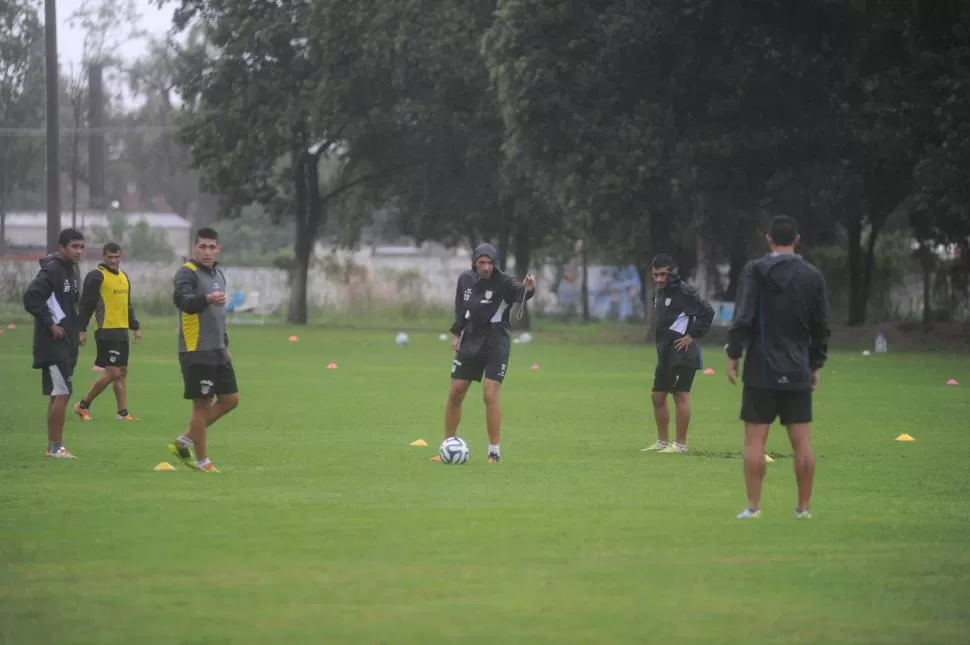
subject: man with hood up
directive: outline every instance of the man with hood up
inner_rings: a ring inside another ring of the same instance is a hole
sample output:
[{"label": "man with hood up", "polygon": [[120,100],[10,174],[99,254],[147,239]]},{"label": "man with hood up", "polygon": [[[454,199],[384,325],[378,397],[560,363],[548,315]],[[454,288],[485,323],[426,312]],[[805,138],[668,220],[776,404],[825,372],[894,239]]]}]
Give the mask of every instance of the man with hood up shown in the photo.
[{"label": "man with hood up", "polygon": [[796,222],[788,215],[773,218],[766,239],[772,253],[746,265],[741,272],[734,319],[729,329],[727,375],[730,383],[737,384],[739,359],[744,355],[742,403],[740,417],[745,424],[744,467],[748,505],[738,519],[759,518],[763,479],[765,474],[765,447],[770,426],[778,418],[787,428],[793,451],[798,494],[795,518],[811,519],[810,505],[815,466],[810,436],[812,417],[812,391],[818,387],[820,370],[826,362],[829,333],[826,285],[820,272],[793,251],[799,240]]},{"label": "man with hood up", "polygon": [[[455,300],[455,320],[450,330],[453,337],[452,348],[455,353],[452,369],[452,381],[445,409],[445,438],[455,436],[461,419],[462,403],[472,381],[481,382],[484,375],[483,389],[489,445],[487,463],[496,464],[501,461],[500,444],[501,416],[499,397],[500,387],[506,375],[510,353],[510,310],[515,303],[523,303],[535,296],[535,275],[529,274],[520,282],[505,274],[496,266],[497,250],[491,244],[483,243],[475,248],[472,260],[472,269],[464,272],[458,278]],[[441,461],[436,455],[431,461]]]},{"label": "man with hood up", "polygon": [[[654,297],[654,317],[657,363],[651,397],[658,434],[657,442],[642,451],[657,451],[663,453],[687,453],[687,435],[691,418],[690,395],[695,373],[703,367],[701,352],[695,341],[703,337],[710,329],[714,316],[713,307],[701,297],[695,287],[681,278],[670,254],[660,253],[651,261],[651,270],[655,288]],[[670,416],[667,400],[672,393],[676,411],[676,438],[672,445],[669,440],[669,426]]]},{"label": "man with hood up", "polygon": [[59,459],[71,459],[75,456],[64,447],[63,439],[66,410],[72,391],[73,372],[78,358],[81,328],[78,310],[80,282],[77,266],[82,257],[85,246],[83,233],[75,229],[64,229],[59,235],[57,253],[40,260],[40,270],[23,295],[24,309],[34,317],[33,368],[42,371],[42,391],[49,399],[47,415],[48,439],[47,457]]}]

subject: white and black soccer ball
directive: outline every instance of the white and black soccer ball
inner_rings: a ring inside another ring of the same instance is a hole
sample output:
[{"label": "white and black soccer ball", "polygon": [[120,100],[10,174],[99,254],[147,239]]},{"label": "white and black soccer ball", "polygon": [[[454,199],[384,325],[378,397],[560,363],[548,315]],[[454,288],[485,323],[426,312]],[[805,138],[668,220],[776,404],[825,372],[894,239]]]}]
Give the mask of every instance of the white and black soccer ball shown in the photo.
[{"label": "white and black soccer ball", "polygon": [[470,449],[467,443],[459,437],[453,436],[444,440],[439,447],[438,455],[441,459],[441,463],[446,464],[457,465],[466,463],[469,455]]},{"label": "white and black soccer ball", "polygon": [[395,340],[396,344],[400,346],[405,346],[409,343],[409,338],[408,334],[404,332],[397,333]]}]

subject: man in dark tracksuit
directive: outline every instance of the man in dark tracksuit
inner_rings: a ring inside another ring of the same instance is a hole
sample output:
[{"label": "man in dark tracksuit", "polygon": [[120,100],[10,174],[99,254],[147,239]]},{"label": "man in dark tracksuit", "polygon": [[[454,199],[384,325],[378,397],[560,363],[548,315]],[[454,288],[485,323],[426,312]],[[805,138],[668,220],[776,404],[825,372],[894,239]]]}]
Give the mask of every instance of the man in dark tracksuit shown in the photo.
[{"label": "man in dark tracksuit", "polygon": [[179,311],[179,355],[184,387],[183,398],[193,401],[188,430],[169,445],[169,451],[187,466],[203,472],[219,472],[207,456],[207,428],[237,407],[239,399],[236,377],[229,350],[225,310],[227,285],[225,277],[216,260],[221,250],[217,232],[210,228],[202,228],[197,232],[193,259],[182,266],[176,273],[174,279],[173,303]]},{"label": "man in dark tracksuit", "polygon": [[[689,397],[695,375],[703,366],[701,352],[695,341],[708,334],[714,317],[714,311],[711,305],[701,297],[693,285],[681,279],[671,255],[659,254],[652,261],[652,276],[655,287],[653,302],[657,363],[652,391],[652,400],[658,433],[657,443],[643,450],[667,453],[687,453],[687,436],[691,413]],[[669,444],[669,410],[667,406],[668,393],[673,395],[676,411],[676,441]]]},{"label": "man in dark tracksuit", "polygon": [[49,399],[47,416],[48,444],[46,456],[59,459],[71,459],[75,456],[63,446],[64,426],[67,406],[72,390],[73,372],[78,359],[81,327],[78,311],[80,281],[77,266],[82,257],[85,245],[83,233],[74,229],[64,229],[59,235],[57,253],[40,260],[41,269],[23,295],[24,309],[34,317],[33,368],[42,370],[42,391]]},{"label": "man in dark tracksuit", "polygon": [[[452,369],[452,380],[445,412],[445,438],[455,436],[460,422],[462,403],[472,381],[481,381],[485,378],[483,386],[489,444],[488,463],[499,463],[501,418],[499,391],[506,374],[510,353],[510,313],[512,305],[531,299],[535,293],[535,277],[529,273],[521,283],[505,274],[496,267],[497,250],[490,244],[485,243],[477,246],[473,254],[472,269],[464,272],[458,278],[455,300],[455,320],[450,330],[453,336],[452,347],[455,353]],[[436,455],[431,461],[441,461]]]},{"label": "man in dark tracksuit", "polygon": [[821,272],[793,252],[799,238],[795,221],[785,215],[773,219],[766,238],[772,253],[746,265],[741,273],[734,317],[726,346],[728,379],[733,385],[738,381],[738,360],[746,353],[743,371],[744,385],[740,418],[746,425],[744,461],[748,505],[738,519],[759,518],[762,487],[765,470],[765,446],[770,425],[778,418],[787,428],[794,453],[794,465],[798,489],[798,503],[795,510],[796,518],[808,519],[815,467],[810,436],[812,417],[812,394],[819,381],[819,371],[826,362],[829,333],[826,286]]}]

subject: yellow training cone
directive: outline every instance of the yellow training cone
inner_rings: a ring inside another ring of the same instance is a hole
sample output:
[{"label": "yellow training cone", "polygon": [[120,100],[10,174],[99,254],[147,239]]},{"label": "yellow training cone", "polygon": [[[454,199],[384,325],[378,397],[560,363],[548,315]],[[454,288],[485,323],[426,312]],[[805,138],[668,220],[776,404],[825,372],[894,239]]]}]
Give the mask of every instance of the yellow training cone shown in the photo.
[{"label": "yellow training cone", "polygon": [[167,462],[161,462],[153,468],[156,471],[174,471],[177,469],[173,465]]},{"label": "yellow training cone", "polygon": [[419,439],[410,443],[410,446],[415,447],[426,447],[428,444],[423,439]]},{"label": "yellow training cone", "polygon": [[895,441],[915,441],[914,437],[908,434],[904,433],[896,437]]}]

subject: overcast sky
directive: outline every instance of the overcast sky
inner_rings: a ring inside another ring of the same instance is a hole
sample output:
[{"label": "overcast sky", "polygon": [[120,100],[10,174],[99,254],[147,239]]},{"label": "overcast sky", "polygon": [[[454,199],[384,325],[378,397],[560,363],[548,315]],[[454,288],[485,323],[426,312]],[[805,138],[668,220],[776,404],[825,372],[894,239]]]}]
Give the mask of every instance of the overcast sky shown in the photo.
[{"label": "overcast sky", "polygon": [[[83,0],[56,0],[58,31],[58,58],[63,70],[68,70],[72,62],[76,67],[82,59],[84,34],[80,28],[73,28],[68,24],[72,13],[83,4]],[[152,0],[135,0],[142,15],[140,27],[151,34],[162,36],[171,28],[171,19],[175,2],[169,2],[161,9],[156,9]],[[122,47],[120,53],[123,58],[130,60],[138,58],[144,51],[144,42],[135,41],[127,43]]]}]

